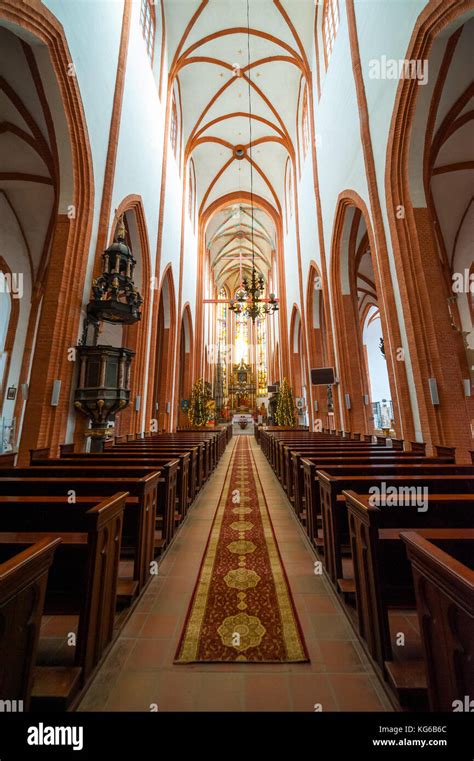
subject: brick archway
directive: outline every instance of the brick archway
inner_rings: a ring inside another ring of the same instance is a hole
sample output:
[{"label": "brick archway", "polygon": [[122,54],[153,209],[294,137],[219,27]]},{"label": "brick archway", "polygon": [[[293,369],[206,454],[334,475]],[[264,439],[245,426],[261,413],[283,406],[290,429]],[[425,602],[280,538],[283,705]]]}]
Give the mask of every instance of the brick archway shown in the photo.
[{"label": "brick archway", "polygon": [[[67,123],[71,164],[70,184],[73,190],[69,205],[75,210],[73,215],[58,213],[52,235],[48,267],[43,280],[42,301],[36,299],[29,324],[29,332],[33,332],[39,308],[41,308],[29,381],[30,389],[25,411],[19,456],[19,463],[29,462],[29,449],[50,446],[53,454],[57,453],[59,443],[65,440],[75,366],[68,359],[68,348],[76,344],[79,331],[80,312],[92,226],[94,189],[92,162],[86,121],[81,99],[77,77],[67,76],[72,59],[62,25],[44,5],[0,0],[0,22],[7,21],[9,30],[21,37],[26,31],[48,49],[50,63],[58,86],[61,104]],[[62,381],[59,404],[55,408],[50,405],[51,394],[55,378]],[[28,358],[25,351],[19,382],[25,382],[28,377]]]},{"label": "brick archway", "polygon": [[179,336],[179,351],[177,373],[178,379],[177,398],[175,402],[177,409],[177,425],[185,427],[188,423],[188,418],[186,412],[181,409],[181,399],[190,399],[193,380],[194,338],[193,333],[192,316],[189,302],[186,302],[182,314]]},{"label": "brick archway", "polygon": [[[421,89],[414,80],[402,79],[399,84],[390,128],[386,162],[385,183],[388,216],[393,246],[395,267],[405,321],[414,393],[416,400],[418,420],[418,434],[429,444],[443,444],[457,447],[457,456],[460,461],[469,461],[468,450],[472,448],[471,422],[474,417],[474,401],[464,397],[462,382],[465,372],[465,364],[460,337],[453,330],[447,305],[446,276],[437,253],[433,220],[428,204],[416,207],[413,202],[410,151],[414,134],[413,129]],[[454,33],[457,19],[472,10],[472,3],[444,0],[427,5],[418,18],[405,57],[411,60],[429,60],[434,40],[452,24]],[[432,403],[428,383],[428,378],[435,378],[441,403],[435,407]],[[419,187],[426,187],[426,170],[418,176]],[[425,106],[425,125],[429,120],[428,106]]]},{"label": "brick archway", "polygon": [[[145,412],[147,404],[146,393],[147,387],[149,328],[151,304],[151,273],[149,240],[145,215],[142,199],[140,195],[132,194],[124,198],[115,211],[114,217],[110,229],[109,244],[112,243],[117,225],[122,214],[132,213],[134,215],[139,242],[140,252],[132,251],[136,260],[140,256],[141,268],[141,285],[140,290],[143,301],[141,313],[141,320],[133,325],[124,327],[122,344],[135,352],[131,374],[131,403],[120,415],[120,433],[137,433],[149,427]],[[140,395],[141,402],[139,411],[135,409],[135,398]]]},{"label": "brick archway", "polygon": [[283,253],[283,243],[284,237],[282,220],[281,216],[271,203],[261,196],[244,191],[236,191],[222,196],[214,201],[200,214],[198,234],[198,271],[196,295],[195,342],[195,352],[194,357],[196,378],[200,373],[200,362],[204,352],[203,325],[203,306],[202,302],[203,284],[203,265],[205,254],[205,232],[207,224],[214,213],[228,204],[251,203],[256,207],[266,211],[274,223],[277,235],[275,255],[276,255],[279,306],[280,304],[278,320],[279,328],[278,342],[280,346],[280,366],[282,377],[290,375],[290,364],[288,340],[289,333],[288,329],[287,308],[285,288],[285,265]]},{"label": "brick archway", "polygon": [[[334,315],[334,329],[337,354],[337,369],[340,383],[338,391],[340,416],[337,425],[354,432],[371,433],[373,428],[370,404],[370,383],[363,346],[356,286],[357,274],[357,238],[360,221],[365,225],[367,242],[372,256],[376,293],[382,296],[382,282],[375,253],[375,239],[368,210],[363,200],[355,191],[346,190],[339,195],[332,234],[330,278]],[[401,403],[400,389],[406,381],[403,364],[397,361],[397,348],[390,339],[398,330],[395,314],[386,315],[384,298],[378,298],[387,362],[387,367],[394,411],[396,432],[411,430],[411,409]]]},{"label": "brick archway", "polygon": [[152,349],[156,356],[155,365],[155,376],[149,379],[149,389],[153,389],[152,400],[152,406],[150,418],[158,420],[158,430],[172,430],[172,418],[174,363],[174,350],[176,338],[177,321],[176,316],[176,296],[171,263],[163,271],[158,296],[158,312],[156,336],[156,344]]},{"label": "brick archway", "polygon": [[[0,377],[0,389],[2,408],[5,395],[6,385],[8,381],[9,372],[16,334],[20,310],[18,299],[10,297],[11,307],[10,312],[3,350],[7,357],[3,371]],[[11,277],[12,273],[11,269],[3,257],[0,255],[0,272]]]},{"label": "brick archway", "polygon": [[302,335],[303,325],[301,319],[301,313],[297,305],[293,303],[293,308],[291,312],[290,329],[290,363],[291,375],[289,381],[293,389],[293,397],[302,396],[303,378],[307,377],[304,369],[305,357],[302,341]]},{"label": "brick archway", "polygon": [[[320,269],[316,263],[312,260],[309,267],[306,291],[306,300],[307,306],[306,311],[307,327],[309,347],[309,364],[310,368],[332,367],[331,353],[329,343],[329,336],[326,323],[327,307],[326,309],[327,293],[324,287],[324,283]],[[314,410],[315,421],[322,420],[322,427],[329,427],[327,386],[313,386],[313,398],[319,408]],[[337,405],[337,397],[333,398],[335,410]]]}]

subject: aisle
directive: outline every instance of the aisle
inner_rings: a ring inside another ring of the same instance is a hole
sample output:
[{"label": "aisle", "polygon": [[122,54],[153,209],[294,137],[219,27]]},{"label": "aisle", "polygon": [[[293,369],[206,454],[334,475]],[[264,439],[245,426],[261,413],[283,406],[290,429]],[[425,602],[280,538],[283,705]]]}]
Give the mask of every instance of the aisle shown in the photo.
[{"label": "aisle", "polygon": [[268,505],[257,472],[249,437],[239,436],[233,451],[194,593],[176,659],[178,663],[248,661],[261,663],[304,662],[309,660],[301,633],[301,628],[283,567],[269,513]]},{"label": "aisle", "polygon": [[278,482],[254,438],[246,436],[263,489],[309,656],[310,663],[211,663],[173,664],[174,659],[224,483],[238,438],[234,436],[217,468],[200,494],[177,538],[160,565],[158,577],[153,580],[82,702],[79,710],[124,710],[147,711],[156,706],[160,711],[293,711],[313,711],[316,703],[327,711],[390,710],[388,702],[349,625],[325,579],[314,574],[314,556]]}]

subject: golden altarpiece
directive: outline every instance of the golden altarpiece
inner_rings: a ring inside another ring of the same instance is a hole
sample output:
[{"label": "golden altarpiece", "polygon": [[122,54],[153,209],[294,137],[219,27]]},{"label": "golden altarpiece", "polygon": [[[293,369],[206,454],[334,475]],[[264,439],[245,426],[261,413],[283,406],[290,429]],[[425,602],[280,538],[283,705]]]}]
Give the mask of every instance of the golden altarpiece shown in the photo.
[{"label": "golden altarpiece", "polygon": [[254,413],[256,405],[257,386],[254,373],[250,364],[245,363],[243,358],[240,363],[232,365],[232,371],[230,381],[228,388],[229,398],[229,405],[231,414],[244,413]]}]

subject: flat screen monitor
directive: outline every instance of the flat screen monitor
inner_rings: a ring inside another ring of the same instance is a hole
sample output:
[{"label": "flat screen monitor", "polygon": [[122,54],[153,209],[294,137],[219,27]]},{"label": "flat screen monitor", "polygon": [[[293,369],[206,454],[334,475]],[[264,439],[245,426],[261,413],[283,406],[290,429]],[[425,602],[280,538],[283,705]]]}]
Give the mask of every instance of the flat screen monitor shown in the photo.
[{"label": "flat screen monitor", "polygon": [[317,368],[311,369],[311,381],[313,385],[332,385],[335,383],[335,379],[334,368],[330,367],[323,368]]}]

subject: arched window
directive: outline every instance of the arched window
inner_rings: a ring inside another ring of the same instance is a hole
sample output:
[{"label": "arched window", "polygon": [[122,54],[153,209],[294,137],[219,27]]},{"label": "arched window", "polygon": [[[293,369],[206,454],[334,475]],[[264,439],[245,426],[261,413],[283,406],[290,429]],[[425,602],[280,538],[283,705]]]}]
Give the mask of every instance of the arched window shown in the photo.
[{"label": "arched window", "polygon": [[288,165],[288,205],[287,203],[288,209],[288,216],[290,220],[293,215],[293,185],[292,170],[292,166],[290,162]]},{"label": "arched window", "polygon": [[191,163],[189,167],[188,190],[188,211],[189,217],[192,222],[193,219],[194,195],[193,173]]},{"label": "arched window", "polygon": [[142,0],[141,2],[140,23],[147,51],[147,53],[151,63],[153,63],[156,25],[155,9],[150,0]]},{"label": "arched window", "polygon": [[303,96],[302,109],[302,141],[303,157],[307,156],[306,155],[309,143],[309,124],[308,101],[308,90],[306,86],[305,87]]},{"label": "arched window", "polygon": [[173,93],[172,102],[171,114],[170,131],[170,140],[174,155],[176,158],[177,148],[177,141],[178,125],[177,112],[176,101]]},{"label": "arched window", "polygon": [[227,396],[227,375],[226,371],[227,367],[228,341],[228,329],[227,316],[228,310],[226,290],[222,287],[218,293],[218,298],[221,302],[217,304],[217,341],[218,355],[217,360],[220,364],[221,368],[221,377],[224,396]]},{"label": "arched window", "polygon": [[256,332],[257,334],[257,386],[257,396],[267,396],[267,340],[266,321],[265,317],[261,319],[258,319],[256,324],[257,328]]},{"label": "arched window", "polygon": [[326,68],[327,68],[332,51],[339,24],[339,7],[338,0],[325,0],[323,10],[323,18],[322,23],[324,43],[325,61]]},{"label": "arched window", "polygon": [[[249,361],[249,331],[248,318],[244,317],[241,313],[237,313],[235,319],[235,324],[234,359],[235,363],[240,363],[241,359],[246,365]],[[233,297],[236,298],[241,289],[239,287]]]}]

